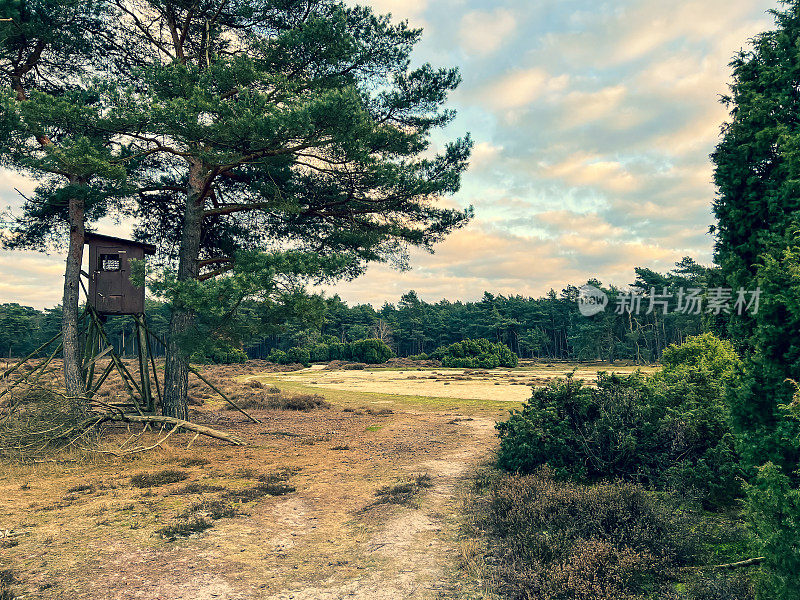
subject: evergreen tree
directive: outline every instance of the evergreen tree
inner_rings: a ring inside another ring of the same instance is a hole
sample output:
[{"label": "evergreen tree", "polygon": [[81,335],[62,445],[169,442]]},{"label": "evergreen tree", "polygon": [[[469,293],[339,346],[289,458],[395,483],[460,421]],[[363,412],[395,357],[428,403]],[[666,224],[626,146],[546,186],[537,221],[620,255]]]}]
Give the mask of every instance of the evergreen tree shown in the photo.
[{"label": "evergreen tree", "polygon": [[800,37],[800,2],[792,0],[784,11],[776,11],[777,28],[755,37],[752,50],[740,52],[733,62],[733,82],[730,95],[724,99],[731,111],[731,120],[723,128],[723,138],[713,155],[718,196],[714,205],[716,218],[716,258],[735,297],[739,289],[751,291],[761,287],[759,312],[746,311],[741,315],[734,311],[730,319],[730,336],[747,354],[745,381],[733,398],[734,415],[742,442],[742,455],[752,468],[770,460],[795,470],[800,455],[796,441],[799,431],[794,422],[786,419],[780,406],[790,404],[792,391],[786,380],[800,378],[800,300],[796,294],[797,268],[791,261],[790,249],[797,246],[800,227],[800,122],[800,55],[797,50]]},{"label": "evergreen tree", "polygon": [[[170,1],[119,2],[127,18],[120,21],[119,58],[127,67],[122,88],[112,81],[103,96],[134,145],[150,156],[140,175],[142,235],[172,246],[177,264],[176,283],[209,279],[235,268],[237,249],[262,250],[290,248],[311,253],[346,257],[339,274],[357,275],[368,261],[392,260],[404,266],[407,245],[429,247],[466,221],[471,213],[441,208],[436,200],[458,190],[472,144],[467,137],[447,145],[441,155],[423,159],[433,130],[450,122],[454,113],[441,107],[460,79],[456,69],[410,68],[410,54],[422,32],[373,14],[371,10],[330,0]],[[164,414],[180,417],[186,416],[187,350],[179,344],[193,328],[195,316],[190,305],[179,299],[173,304],[165,379]]]},{"label": "evergreen tree", "polygon": [[12,248],[46,249],[53,245],[62,247],[68,238],[62,316],[64,372],[67,389],[73,395],[82,393],[78,323],[79,282],[84,243],[85,222],[103,216],[109,198],[118,195],[123,173],[107,125],[100,126],[101,112],[94,96],[86,91],[89,78],[98,72],[103,54],[98,49],[110,20],[108,6],[101,0],[0,0],[0,17],[6,17],[0,24],[0,165],[33,176],[40,184],[33,198],[27,199],[5,245]]},{"label": "evergreen tree", "polygon": [[717,259],[731,289],[755,290],[759,286],[762,293],[758,314],[732,315],[729,326],[732,339],[740,343],[746,358],[742,385],[731,395],[733,416],[741,454],[748,468],[760,467],[748,494],[748,518],[761,544],[766,568],[758,589],[760,599],[787,600],[800,598],[797,540],[800,536],[797,470],[800,447],[798,422],[786,413],[793,395],[791,380],[800,380],[800,123],[797,118],[800,113],[800,0],[785,2],[785,9],[774,13],[778,27],[754,38],[752,50],[740,52],[733,62],[733,82],[730,95],[724,99],[731,110],[731,119],[723,128],[724,136],[713,156],[718,196],[714,206],[717,219]]}]

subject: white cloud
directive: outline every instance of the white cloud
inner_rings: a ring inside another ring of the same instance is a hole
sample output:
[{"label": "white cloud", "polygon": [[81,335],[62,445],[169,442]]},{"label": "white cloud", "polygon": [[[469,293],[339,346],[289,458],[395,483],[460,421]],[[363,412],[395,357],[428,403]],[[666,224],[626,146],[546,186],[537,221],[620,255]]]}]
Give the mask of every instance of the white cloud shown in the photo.
[{"label": "white cloud", "polygon": [[560,179],[570,186],[592,186],[615,192],[628,192],[636,188],[637,184],[636,180],[619,161],[605,160],[600,156],[583,153],[578,153],[559,162],[551,164],[544,163],[540,165],[542,174],[547,177]]},{"label": "white cloud", "polygon": [[459,34],[461,45],[467,54],[489,55],[495,52],[504,44],[512,39],[517,27],[517,16],[509,10],[503,8],[499,8],[492,11],[471,11],[462,18]]},{"label": "white cloud", "polygon": [[428,7],[428,0],[369,0],[369,2],[360,2],[370,5],[377,14],[391,14],[394,21],[408,20],[412,26],[419,27],[424,27],[426,24],[422,17]]},{"label": "white cloud", "polygon": [[470,171],[483,170],[493,165],[502,152],[503,148],[492,144],[488,142],[483,141],[475,144],[470,160]]},{"label": "white cloud", "polygon": [[568,75],[553,76],[541,67],[535,67],[527,69],[512,71],[484,87],[480,94],[480,98],[485,104],[498,109],[513,109],[528,105],[545,94],[563,90],[568,85],[569,79]]}]

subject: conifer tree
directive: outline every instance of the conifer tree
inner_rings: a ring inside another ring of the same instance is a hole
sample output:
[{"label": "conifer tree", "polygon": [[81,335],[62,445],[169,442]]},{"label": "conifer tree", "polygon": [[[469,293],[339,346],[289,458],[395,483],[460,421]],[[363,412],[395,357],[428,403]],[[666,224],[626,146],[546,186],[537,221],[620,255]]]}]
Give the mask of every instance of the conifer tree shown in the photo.
[{"label": "conifer tree", "polygon": [[104,215],[109,197],[119,195],[123,172],[105,126],[97,126],[102,117],[93,95],[87,92],[89,82],[102,66],[100,48],[109,24],[108,6],[101,0],[0,0],[0,23],[0,165],[34,177],[39,184],[33,197],[28,198],[5,243],[6,247],[40,249],[67,246],[62,319],[64,373],[67,389],[73,396],[84,392],[80,372],[80,350],[78,340],[78,311],[81,263],[83,254],[85,222]]},{"label": "conifer tree", "polygon": [[[116,129],[124,129],[137,151],[150,155],[139,174],[141,235],[173,248],[176,287],[192,288],[184,282],[209,280],[236,269],[239,251],[292,251],[330,257],[339,262],[339,274],[357,275],[367,262],[393,260],[403,266],[408,245],[429,247],[469,219],[470,212],[440,207],[437,200],[458,190],[472,144],[467,137],[444,145],[438,154],[431,151],[431,132],[449,123],[455,115],[442,106],[460,79],[457,69],[411,68],[411,51],[422,33],[365,9],[330,0],[147,0],[117,3],[124,16],[116,36],[126,68],[121,82],[105,87],[104,102],[112,108]],[[196,319],[190,301],[177,295],[173,298],[163,410],[166,415],[186,418],[187,362],[186,340]]]}]

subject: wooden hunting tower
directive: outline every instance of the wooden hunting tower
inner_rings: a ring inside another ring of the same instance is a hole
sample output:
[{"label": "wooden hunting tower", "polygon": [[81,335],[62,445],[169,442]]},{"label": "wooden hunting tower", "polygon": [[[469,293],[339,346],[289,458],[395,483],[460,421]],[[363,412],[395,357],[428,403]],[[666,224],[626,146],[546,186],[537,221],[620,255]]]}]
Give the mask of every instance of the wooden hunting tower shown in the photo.
[{"label": "wooden hunting tower", "polygon": [[88,232],[84,238],[89,246],[89,303],[99,314],[110,315],[139,315],[144,313],[145,287],[134,286],[130,279],[132,259],[144,259],[145,255],[154,255],[156,248],[152,245]]}]

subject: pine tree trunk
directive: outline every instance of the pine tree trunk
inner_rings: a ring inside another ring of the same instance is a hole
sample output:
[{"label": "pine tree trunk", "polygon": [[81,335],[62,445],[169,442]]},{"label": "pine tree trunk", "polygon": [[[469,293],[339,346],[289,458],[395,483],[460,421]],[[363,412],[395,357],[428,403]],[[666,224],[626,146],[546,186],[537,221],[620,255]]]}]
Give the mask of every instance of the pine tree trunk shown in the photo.
[{"label": "pine tree trunk", "polygon": [[[166,353],[164,392],[162,402],[162,415],[188,420],[188,409],[187,400],[189,364],[187,351],[184,342],[194,323],[195,316],[193,311],[177,301],[172,307]],[[178,280],[182,281],[197,278],[199,270],[198,264],[200,247],[204,203],[202,198],[204,183],[203,179],[204,171],[201,163],[195,163],[190,166],[189,189],[182,228],[179,255]]]},{"label": "pine tree trunk", "polygon": [[[72,396],[79,396],[85,392],[83,380],[81,373],[81,354],[79,342],[78,319],[80,281],[84,242],[84,202],[82,198],[71,198],[69,202],[69,216],[70,236],[69,247],[66,262],[62,319],[63,351],[63,370],[67,392]],[[78,182],[72,181],[73,185]]]}]

